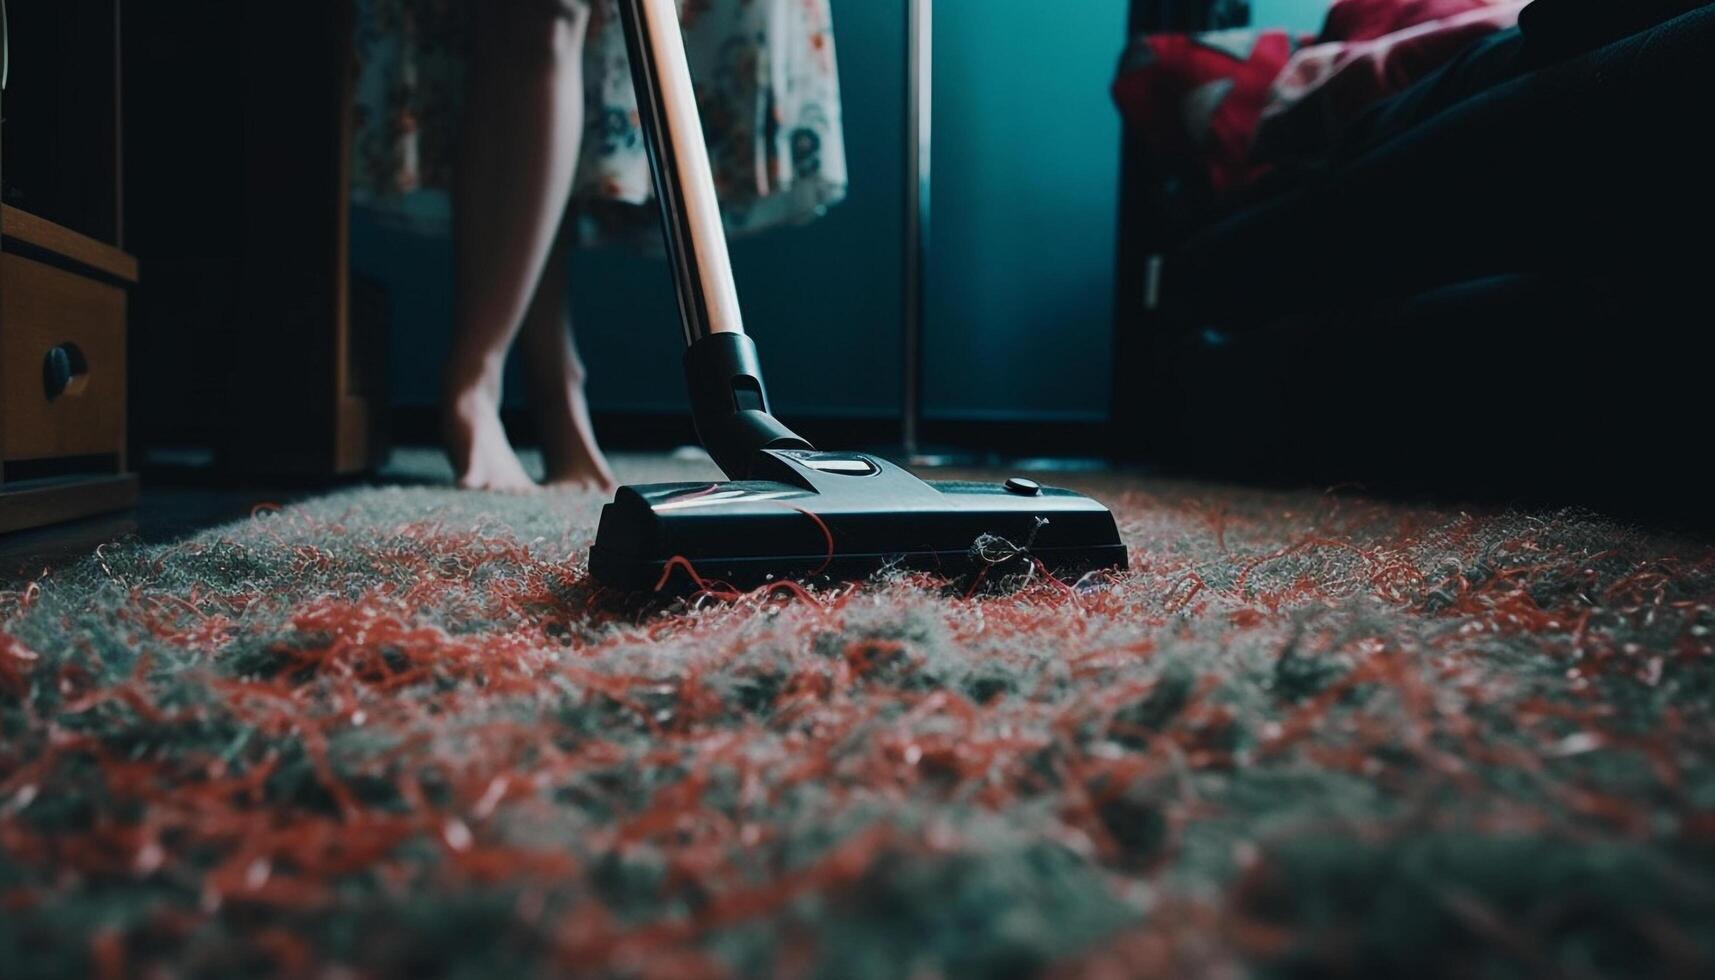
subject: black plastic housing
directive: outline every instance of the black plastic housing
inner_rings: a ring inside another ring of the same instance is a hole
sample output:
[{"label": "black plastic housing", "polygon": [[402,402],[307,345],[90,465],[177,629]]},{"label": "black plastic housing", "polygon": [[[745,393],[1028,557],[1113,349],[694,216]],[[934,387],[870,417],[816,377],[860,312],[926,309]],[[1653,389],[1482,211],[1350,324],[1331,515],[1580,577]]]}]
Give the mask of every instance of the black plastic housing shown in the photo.
[{"label": "black plastic housing", "polygon": [[620,590],[689,591],[697,586],[688,571],[668,568],[675,558],[684,559],[702,579],[748,588],[775,580],[832,581],[860,579],[887,568],[921,569],[955,579],[993,564],[1021,572],[1032,558],[1063,579],[1102,569],[1126,569],[1129,559],[1110,511],[1097,502],[1072,492],[1015,481],[1015,490],[1002,483],[929,483],[882,459],[855,453],[772,450],[759,453],[751,469],[758,479],[731,483],[672,484],[623,488],[604,510],[591,558],[591,571],[601,583]]},{"label": "black plastic housing", "polygon": [[729,477],[741,480],[755,478],[750,468],[757,463],[759,451],[767,449],[812,449],[811,445],[772,416],[755,343],[746,335],[733,333],[715,333],[690,344],[684,356],[684,367],[696,430],[704,448]]}]

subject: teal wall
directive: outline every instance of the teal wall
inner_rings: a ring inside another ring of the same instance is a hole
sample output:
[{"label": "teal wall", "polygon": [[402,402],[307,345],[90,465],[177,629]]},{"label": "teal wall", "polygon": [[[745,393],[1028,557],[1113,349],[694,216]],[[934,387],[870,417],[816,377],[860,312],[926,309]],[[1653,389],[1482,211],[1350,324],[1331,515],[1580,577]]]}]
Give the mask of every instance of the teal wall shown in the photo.
[{"label": "teal wall", "polygon": [[1293,30],[1315,32],[1320,28],[1325,11],[1330,4],[1330,0],[1252,0],[1252,20],[1258,26],[1289,28]]},{"label": "teal wall", "polygon": [[1103,417],[1108,407],[1120,124],[1108,93],[1125,34],[1127,0],[1088,0],[1048,5],[1035,0],[936,0],[934,237],[927,339],[927,406],[936,414],[963,417]]},{"label": "teal wall", "polygon": [[[1126,0],[1082,0],[1050,8],[1038,0],[937,0],[935,236],[929,294],[927,409],[936,418],[1101,418],[1107,405],[1119,126],[1106,91],[1123,41]],[[776,402],[783,413],[887,417],[899,406],[904,50],[902,0],[834,0],[851,179],[850,197],[823,220],[734,245],[748,328],[759,341]],[[606,249],[577,255],[572,273],[579,335],[591,370],[590,394],[598,411],[672,411],[683,406],[677,314],[665,265],[656,259]],[[394,306],[393,383],[398,403],[431,405],[448,336],[450,249],[446,242],[388,229],[360,213],[354,218],[353,261],[358,270],[388,283]]]}]

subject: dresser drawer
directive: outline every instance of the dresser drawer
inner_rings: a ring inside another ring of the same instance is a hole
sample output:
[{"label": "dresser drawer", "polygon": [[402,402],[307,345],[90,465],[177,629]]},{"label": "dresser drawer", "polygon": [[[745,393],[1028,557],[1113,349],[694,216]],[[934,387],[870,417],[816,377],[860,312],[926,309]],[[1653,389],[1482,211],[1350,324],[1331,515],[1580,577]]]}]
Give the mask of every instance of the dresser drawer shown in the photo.
[{"label": "dresser drawer", "polygon": [[126,295],[123,289],[15,255],[0,253],[0,449],[6,462],[109,454],[123,456],[126,394]]}]

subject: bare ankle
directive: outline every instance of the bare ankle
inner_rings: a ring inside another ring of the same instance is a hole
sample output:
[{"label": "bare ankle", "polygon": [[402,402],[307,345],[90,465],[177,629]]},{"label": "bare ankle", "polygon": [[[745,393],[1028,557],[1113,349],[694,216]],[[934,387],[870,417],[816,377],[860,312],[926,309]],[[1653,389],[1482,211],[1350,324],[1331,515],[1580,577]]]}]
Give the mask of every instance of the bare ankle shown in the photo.
[{"label": "bare ankle", "polygon": [[486,402],[497,406],[501,395],[503,374],[489,365],[478,363],[472,366],[465,359],[455,358],[450,360],[442,375],[442,396],[449,408],[475,401]]},{"label": "bare ankle", "polygon": [[527,382],[534,391],[551,387],[582,389],[587,377],[587,372],[568,331],[561,328],[552,332],[527,330],[520,338],[520,349],[524,374]]}]

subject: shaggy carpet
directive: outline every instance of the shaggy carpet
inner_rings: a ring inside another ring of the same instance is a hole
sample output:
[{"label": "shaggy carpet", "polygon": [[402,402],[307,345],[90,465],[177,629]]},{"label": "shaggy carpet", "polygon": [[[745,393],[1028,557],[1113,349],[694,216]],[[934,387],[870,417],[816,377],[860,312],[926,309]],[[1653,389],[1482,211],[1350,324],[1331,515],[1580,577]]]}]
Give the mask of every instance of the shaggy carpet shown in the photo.
[{"label": "shaggy carpet", "polygon": [[1034,576],[1000,591],[906,575],[846,588],[651,601],[603,593],[584,572],[599,501],[586,495],[498,498],[425,487],[354,490],[279,509],[166,546],[121,542],[0,596],[0,975],[710,975],[1611,975],[1709,972],[1715,949],[1715,548],[1570,513],[1481,513],[1387,505],[1346,493],[1268,493],[1114,478],[1064,479],[1113,503],[1135,560],[1129,573],[1068,583]]}]

